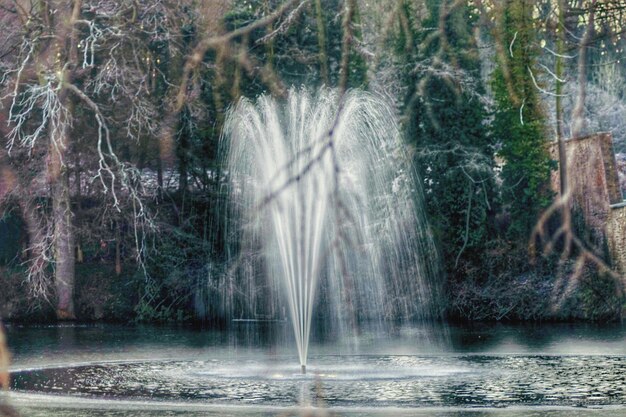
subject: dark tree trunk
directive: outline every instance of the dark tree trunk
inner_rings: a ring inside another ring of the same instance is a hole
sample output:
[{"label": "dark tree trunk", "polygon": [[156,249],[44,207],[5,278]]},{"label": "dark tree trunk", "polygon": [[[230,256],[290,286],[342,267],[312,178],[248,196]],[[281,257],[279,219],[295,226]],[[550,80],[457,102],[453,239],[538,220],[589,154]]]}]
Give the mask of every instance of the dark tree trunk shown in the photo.
[{"label": "dark tree trunk", "polygon": [[119,222],[116,222],[115,227],[115,271],[116,275],[120,276],[122,272],[121,253],[121,245],[120,238],[121,240],[120,226]]},{"label": "dark tree trunk", "polygon": [[[183,125],[182,131],[179,137],[178,158],[179,180],[179,192],[183,195],[187,191],[188,187],[188,179],[189,163],[188,159],[189,149],[189,144],[188,129]],[[183,124],[187,121],[183,119]]]}]

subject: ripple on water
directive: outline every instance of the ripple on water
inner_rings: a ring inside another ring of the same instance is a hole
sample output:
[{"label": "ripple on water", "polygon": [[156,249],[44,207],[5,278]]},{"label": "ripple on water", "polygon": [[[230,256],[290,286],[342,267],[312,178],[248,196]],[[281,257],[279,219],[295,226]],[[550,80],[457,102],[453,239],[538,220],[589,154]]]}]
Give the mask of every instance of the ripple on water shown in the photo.
[{"label": "ripple on water", "polygon": [[171,361],[97,364],[16,372],[13,376],[13,387],[18,390],[92,397],[193,401],[217,404],[290,405],[306,402],[313,404],[321,402],[328,406],[346,407],[359,406],[388,407],[458,406],[467,407],[496,407],[518,405],[592,406],[622,405],[626,397],[626,358],[619,356],[486,356],[420,357],[408,356],[322,356],[313,358],[306,375],[299,374],[297,365],[276,360],[260,361],[213,360],[201,361]]}]

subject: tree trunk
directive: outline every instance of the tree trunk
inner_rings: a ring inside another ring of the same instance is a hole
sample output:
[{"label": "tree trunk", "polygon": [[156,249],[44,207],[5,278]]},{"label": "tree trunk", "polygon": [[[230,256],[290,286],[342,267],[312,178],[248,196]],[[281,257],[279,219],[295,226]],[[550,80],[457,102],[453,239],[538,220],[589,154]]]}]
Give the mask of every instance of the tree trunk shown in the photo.
[{"label": "tree trunk", "polygon": [[[52,212],[54,228],[53,235],[55,265],[54,280],[57,298],[57,304],[56,315],[59,320],[75,320],[74,303],[73,299],[75,279],[75,239],[73,225],[73,215],[71,206],[70,173],[67,164],[70,160],[71,126],[71,119],[74,114],[74,104],[67,90],[64,86],[59,93],[59,99],[68,112],[68,120],[61,120],[63,127],[52,128],[49,149],[49,179],[51,187]],[[59,42],[54,44],[57,58],[67,53],[67,62],[61,68],[59,62],[49,62],[50,67],[54,67],[63,74],[60,79],[63,83],[74,79],[74,71],[78,62],[78,30],[76,24],[80,17],[82,4],[82,0],[74,0],[70,13],[65,20],[63,15],[56,16],[55,20],[58,25],[56,32],[59,39],[69,39],[67,46]],[[55,9],[55,14],[60,9]]]},{"label": "tree trunk", "polygon": [[163,188],[164,183],[163,174],[163,162],[161,156],[162,155],[158,155],[156,160],[157,164],[157,178],[158,194],[159,198],[162,198]]},{"label": "tree trunk", "polygon": [[117,276],[121,275],[122,271],[121,254],[121,244],[120,239],[121,241],[120,225],[118,221],[115,224],[115,272]]},{"label": "tree trunk", "polygon": [[566,148],[562,125],[563,121],[562,102],[561,98],[563,89],[563,84],[562,80],[563,74],[563,60],[565,37],[565,21],[564,17],[565,11],[565,0],[558,0],[558,15],[557,38],[557,54],[555,63],[556,87],[555,105],[556,109],[556,129],[558,145],[559,161],[560,187],[561,196],[566,195],[568,189],[567,162]]},{"label": "tree trunk", "polygon": [[177,153],[178,153],[179,187],[179,192],[183,198],[185,193],[188,189],[189,163],[190,141],[190,130],[188,127],[189,117],[191,117],[186,110],[183,110],[179,123],[180,127],[179,132]]},{"label": "tree trunk", "polygon": [[574,138],[581,136],[586,128],[585,113],[585,104],[587,88],[587,52],[594,28],[596,0],[592,0],[590,7],[588,21],[586,30],[582,39],[581,38],[578,54],[578,92],[575,105],[572,111],[572,120],[571,137]]},{"label": "tree trunk", "polygon": [[56,289],[57,299],[56,315],[59,320],[75,319],[73,296],[75,279],[75,265],[74,234],[72,224],[72,215],[70,199],[69,176],[66,167],[62,167],[58,175],[51,185],[51,193],[53,209],[54,232],[53,236],[55,251],[55,266],[54,281]]},{"label": "tree trunk", "polygon": [[[75,196],[76,205],[75,208],[75,212],[76,218],[80,218],[80,216],[82,209],[82,202],[81,179],[81,167],[80,154],[77,150],[74,156],[74,160]],[[75,236],[76,252],[76,261],[79,263],[83,263],[84,259],[84,256],[80,239],[80,235]],[[78,224],[77,228],[81,226]]]},{"label": "tree trunk", "polygon": [[326,52],[326,38],[325,21],[322,7],[321,0],[315,0],[315,8],[317,31],[317,35],[319,51],[318,57],[320,65],[320,74],[323,85],[329,86],[330,82],[328,66],[328,60]]}]

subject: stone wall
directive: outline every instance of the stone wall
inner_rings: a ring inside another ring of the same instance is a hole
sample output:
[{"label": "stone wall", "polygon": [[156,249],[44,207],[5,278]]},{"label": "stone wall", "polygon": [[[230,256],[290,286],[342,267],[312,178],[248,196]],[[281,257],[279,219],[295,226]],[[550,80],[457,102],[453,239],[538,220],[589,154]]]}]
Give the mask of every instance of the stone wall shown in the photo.
[{"label": "stone wall", "polygon": [[221,35],[224,31],[222,23],[225,14],[227,13],[231,6],[232,0],[213,0],[200,3],[201,17],[204,21],[206,31],[204,35],[213,36]]},{"label": "stone wall", "polygon": [[[595,250],[602,250],[602,246],[607,245],[610,253],[612,265],[624,276],[626,272],[626,208],[622,195],[613,147],[612,137],[610,133],[599,133],[593,135],[567,140],[566,147],[568,166],[568,177],[569,185],[572,191],[572,205],[582,212],[586,225],[590,227],[598,239],[599,247]],[[558,170],[552,174],[552,187],[557,193],[560,188],[560,180]],[[551,157],[558,161],[558,149],[555,142],[550,148]]]},{"label": "stone wall", "polygon": [[620,205],[621,206],[612,208],[611,213],[607,227],[607,232],[609,240],[609,248],[614,266],[622,276],[626,277],[626,206]]}]

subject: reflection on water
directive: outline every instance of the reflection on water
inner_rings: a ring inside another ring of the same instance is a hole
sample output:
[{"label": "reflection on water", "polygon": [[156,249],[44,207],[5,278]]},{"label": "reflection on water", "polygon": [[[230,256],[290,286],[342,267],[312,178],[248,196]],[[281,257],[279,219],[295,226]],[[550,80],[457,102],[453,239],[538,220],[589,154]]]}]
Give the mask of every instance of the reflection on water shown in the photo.
[{"label": "reflection on water", "polygon": [[[7,326],[9,346],[12,351],[14,368],[45,366],[81,362],[144,359],[202,359],[228,357],[292,356],[295,351],[291,327],[286,323],[241,323],[227,330],[206,330],[197,328],[168,326],[123,326],[109,325]],[[442,327],[396,326],[383,335],[364,331],[353,339],[339,340],[333,334],[313,334],[311,355],[344,354],[401,354],[414,355],[479,354],[582,355],[626,355],[626,327],[619,324],[596,325],[590,324],[484,325]]]},{"label": "reflection on water", "polygon": [[324,404],[330,407],[449,407],[458,406],[501,407],[517,405],[590,406],[620,405],[626,403],[626,358],[613,356],[490,356],[477,355],[434,357],[368,355],[364,356],[326,356],[313,358],[316,363],[307,375],[299,374],[297,365],[277,360],[267,362],[214,360],[208,361],[167,361],[99,364],[18,372],[14,374],[13,387],[17,390],[106,398],[149,400],[188,401],[227,405],[291,406],[299,404]]},{"label": "reflection on water", "polygon": [[553,354],[557,355],[574,354],[588,355],[599,354],[605,354],[626,355],[626,328],[618,323],[605,324],[601,325],[588,323],[565,323],[561,324],[534,324],[530,325],[478,324],[468,327],[458,327],[450,330],[452,350],[462,353],[474,352],[497,353],[509,354],[514,353],[543,354]]},{"label": "reflection on water", "polygon": [[618,324],[609,326],[573,325],[512,326],[508,325],[436,328],[411,326],[392,329],[386,336],[363,332],[355,339],[344,341],[327,334],[314,341],[309,375],[300,376],[288,326],[282,324],[246,325],[226,331],[207,331],[189,328],[138,326],[76,326],[8,327],[9,344],[14,355],[13,387],[19,390],[12,400],[27,415],[105,415],[109,416],[192,415],[290,415],[291,407],[299,405],[322,405],[341,415],[405,415],[478,416],[483,414],[508,416],[525,415],[626,415],[626,329]]}]

